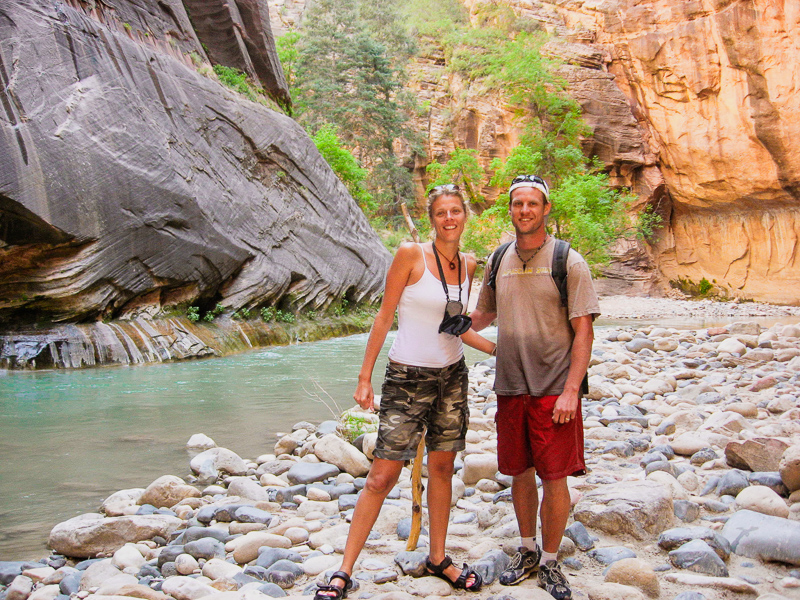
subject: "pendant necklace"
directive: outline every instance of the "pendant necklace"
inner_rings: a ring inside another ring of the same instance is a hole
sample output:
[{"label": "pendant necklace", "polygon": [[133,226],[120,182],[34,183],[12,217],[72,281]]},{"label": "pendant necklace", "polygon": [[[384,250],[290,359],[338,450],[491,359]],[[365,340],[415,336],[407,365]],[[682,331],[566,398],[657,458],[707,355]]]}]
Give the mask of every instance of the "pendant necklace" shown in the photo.
[{"label": "pendant necklace", "polygon": [[448,261],[450,270],[455,270],[457,265],[456,262],[459,256],[459,252],[458,249],[455,256],[453,259],[449,259],[436,247],[435,243],[432,243],[434,249],[444,260]]},{"label": "pendant necklace", "polygon": [[532,255],[526,259],[522,258],[517,242],[516,241],[514,245],[516,254],[523,265],[523,272],[525,272],[527,267],[527,263],[531,261],[538,253],[547,241],[550,235],[546,235],[544,241],[538,247],[534,249]]}]

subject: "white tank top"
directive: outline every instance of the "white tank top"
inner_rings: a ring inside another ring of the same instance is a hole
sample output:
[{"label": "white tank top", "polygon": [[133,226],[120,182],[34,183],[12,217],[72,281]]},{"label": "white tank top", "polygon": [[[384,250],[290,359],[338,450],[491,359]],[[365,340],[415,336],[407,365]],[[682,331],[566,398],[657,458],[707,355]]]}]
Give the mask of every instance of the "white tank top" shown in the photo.
[{"label": "white tank top", "polygon": [[[419,281],[404,288],[398,304],[398,332],[388,356],[391,361],[408,365],[439,368],[446,367],[459,361],[463,354],[462,339],[458,336],[437,332],[444,315],[446,299],[441,282],[428,269],[423,248],[419,245],[423,255],[424,272]],[[466,258],[462,256],[464,279],[460,286],[447,284],[450,300],[458,300],[461,287],[461,301],[465,308],[468,304],[469,278],[466,263]]]}]

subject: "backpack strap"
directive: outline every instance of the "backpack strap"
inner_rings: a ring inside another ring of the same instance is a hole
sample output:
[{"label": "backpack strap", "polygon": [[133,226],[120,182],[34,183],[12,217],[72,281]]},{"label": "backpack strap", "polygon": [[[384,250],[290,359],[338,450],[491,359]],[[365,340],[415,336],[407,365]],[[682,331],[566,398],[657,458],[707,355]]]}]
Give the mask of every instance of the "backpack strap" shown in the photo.
[{"label": "backpack strap", "polygon": [[488,282],[488,284],[493,291],[496,291],[496,281],[500,263],[505,253],[513,242],[507,242],[498,247],[492,254],[489,259],[490,263],[490,272]]},{"label": "backpack strap", "polygon": [[568,307],[567,270],[567,263],[570,246],[569,242],[554,238],[555,245],[552,262],[551,275],[559,291],[562,307]]}]

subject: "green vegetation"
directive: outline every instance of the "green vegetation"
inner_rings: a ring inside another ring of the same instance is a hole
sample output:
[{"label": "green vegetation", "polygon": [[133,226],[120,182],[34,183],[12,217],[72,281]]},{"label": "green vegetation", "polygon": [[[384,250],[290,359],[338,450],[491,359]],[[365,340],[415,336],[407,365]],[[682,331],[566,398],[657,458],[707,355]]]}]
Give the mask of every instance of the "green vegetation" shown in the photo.
[{"label": "green vegetation", "polygon": [[207,322],[212,322],[217,316],[221,315],[224,311],[224,307],[218,303],[213,309],[209,311],[203,316],[203,320]]},{"label": "green vegetation", "polygon": [[189,306],[186,311],[186,316],[190,322],[196,322],[200,319],[199,310],[198,306]]},{"label": "green vegetation", "polygon": [[335,170],[351,192],[355,180],[358,201],[369,217],[377,211],[397,215],[397,201],[413,196],[410,171],[402,165],[395,151],[397,142],[412,146],[417,143],[408,122],[415,109],[413,101],[404,88],[406,77],[404,68],[413,50],[413,43],[404,26],[399,10],[400,0],[319,0],[309,7],[303,22],[312,25],[278,39],[278,51],[290,84],[296,117],[316,140],[322,130],[327,145],[341,158],[344,154],[334,146],[345,147],[364,172],[356,172],[351,165]]},{"label": "green vegetation", "polygon": [[708,281],[704,276],[699,283],[699,293],[702,295],[707,295],[713,288],[712,283]]},{"label": "green vegetation", "polygon": [[368,171],[359,166],[358,162],[351,152],[344,147],[337,133],[337,126],[333,124],[325,124],[311,137],[317,148],[345,186],[367,216],[374,213],[379,208],[366,188],[366,182],[368,175]]},{"label": "green vegetation", "polygon": [[374,432],[378,431],[378,425],[377,420],[373,420],[364,415],[356,414],[347,411],[340,416],[339,423],[339,429],[345,439],[351,443],[362,434]]},{"label": "green vegetation", "polygon": [[261,86],[254,82],[243,72],[237,69],[218,64],[213,66],[213,71],[216,75],[220,83],[241,94],[251,101],[259,103],[275,110],[276,105],[272,102],[266,92]]}]

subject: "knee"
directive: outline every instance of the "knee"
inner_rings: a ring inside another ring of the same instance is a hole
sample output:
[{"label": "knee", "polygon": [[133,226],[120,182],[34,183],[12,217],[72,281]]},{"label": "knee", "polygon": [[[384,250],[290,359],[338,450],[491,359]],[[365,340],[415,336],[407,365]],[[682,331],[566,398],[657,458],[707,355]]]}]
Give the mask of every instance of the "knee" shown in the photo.
[{"label": "knee", "polygon": [[375,473],[371,472],[368,476],[364,486],[364,490],[369,493],[384,496],[388,494],[395,485],[396,479],[387,473]]},{"label": "knee", "polygon": [[429,462],[427,466],[429,478],[442,479],[448,479],[452,478],[454,470],[454,466],[452,462],[435,462],[433,463]]}]

